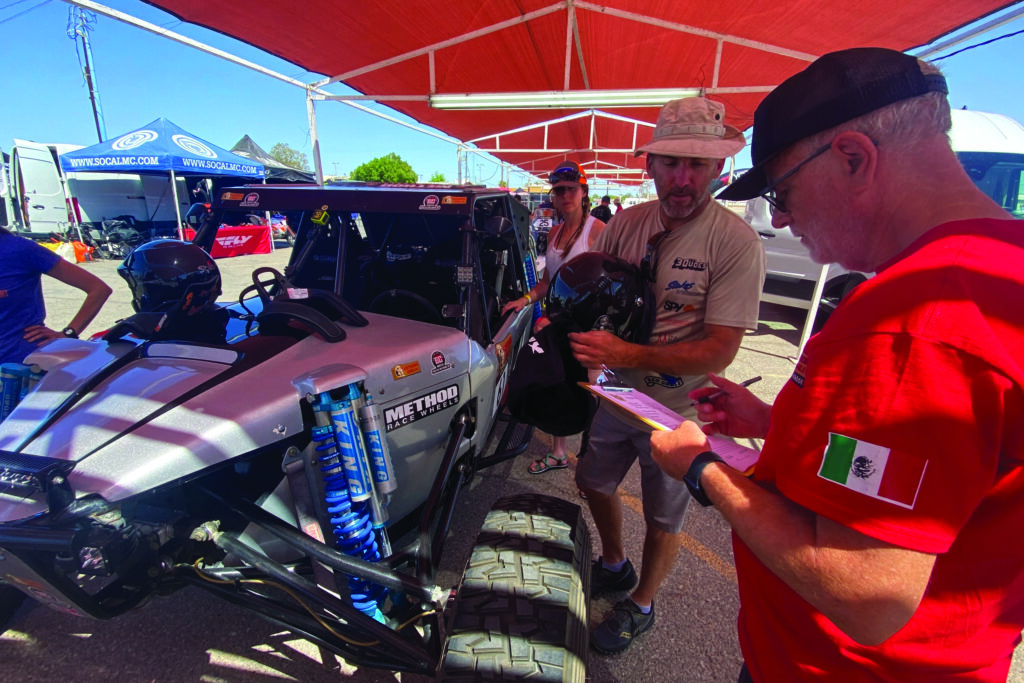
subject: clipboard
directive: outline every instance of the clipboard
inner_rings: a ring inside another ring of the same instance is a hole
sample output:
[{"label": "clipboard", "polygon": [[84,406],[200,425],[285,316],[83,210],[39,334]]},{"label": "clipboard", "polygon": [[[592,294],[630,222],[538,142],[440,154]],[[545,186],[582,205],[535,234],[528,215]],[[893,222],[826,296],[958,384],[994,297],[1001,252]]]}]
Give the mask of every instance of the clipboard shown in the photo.
[{"label": "clipboard", "polygon": [[[649,396],[631,387],[610,386],[606,384],[590,384],[579,381],[580,385],[598,397],[624,410],[647,426],[660,431],[671,431],[683,423],[686,419]],[[729,466],[748,476],[752,473],[759,457],[761,451],[737,443],[728,438],[715,435],[708,438],[712,448]]]}]

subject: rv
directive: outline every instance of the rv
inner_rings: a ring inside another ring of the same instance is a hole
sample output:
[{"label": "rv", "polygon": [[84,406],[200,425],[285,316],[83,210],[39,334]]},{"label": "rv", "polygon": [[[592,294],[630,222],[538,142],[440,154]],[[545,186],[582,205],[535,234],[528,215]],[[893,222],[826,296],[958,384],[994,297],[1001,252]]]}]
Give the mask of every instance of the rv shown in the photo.
[{"label": "rv", "polygon": [[[99,228],[104,220],[125,216],[133,216],[137,223],[157,233],[176,230],[176,212],[169,177],[162,175],[144,175],[128,173],[62,172],[59,161],[61,154],[82,148],[78,145],[41,143],[15,139],[10,162],[11,191],[14,219],[11,224],[22,234],[37,239],[44,239],[52,233],[66,234],[79,226]],[[186,213],[191,203],[185,179],[177,178],[178,200],[182,216]]]}]

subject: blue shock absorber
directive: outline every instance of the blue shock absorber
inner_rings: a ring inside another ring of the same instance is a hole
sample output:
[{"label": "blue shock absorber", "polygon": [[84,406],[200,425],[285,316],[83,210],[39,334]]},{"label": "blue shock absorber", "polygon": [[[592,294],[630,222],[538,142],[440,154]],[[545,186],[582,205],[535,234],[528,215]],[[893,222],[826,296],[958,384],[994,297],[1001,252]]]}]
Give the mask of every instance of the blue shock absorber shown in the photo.
[{"label": "blue shock absorber", "polygon": [[[537,278],[532,257],[528,255],[524,261],[525,270],[528,287],[531,289],[537,284]],[[533,321],[536,322],[541,316],[541,306],[539,301],[533,305]]]},{"label": "blue shock absorber", "polygon": [[[337,540],[337,547],[348,555],[372,562],[380,561],[381,554],[374,532],[369,494],[364,487],[352,486],[351,470],[344,461],[346,454],[351,452],[352,444],[342,444],[343,432],[334,421],[337,413],[338,419],[344,419],[346,403],[349,413],[353,412],[348,401],[331,402],[325,395],[321,395],[313,409],[328,412],[333,423],[312,428],[312,436],[315,443],[316,461],[323,479],[329,522]],[[379,606],[387,593],[385,587],[354,577],[348,577],[349,594],[355,608],[379,621],[384,621]],[[353,488],[361,492],[353,496]]]},{"label": "blue shock absorber", "polygon": [[366,501],[372,494],[372,481],[354,409],[350,400],[339,400],[330,405],[330,417],[335,428],[336,438],[341,454],[342,463],[347,479],[349,493],[354,501]]},{"label": "blue shock absorber", "polygon": [[365,404],[359,410],[359,419],[366,445],[371,457],[371,465],[374,483],[378,493],[382,497],[391,494],[397,487],[393,466],[387,441],[383,418],[380,407],[373,403],[371,394],[365,393]]}]

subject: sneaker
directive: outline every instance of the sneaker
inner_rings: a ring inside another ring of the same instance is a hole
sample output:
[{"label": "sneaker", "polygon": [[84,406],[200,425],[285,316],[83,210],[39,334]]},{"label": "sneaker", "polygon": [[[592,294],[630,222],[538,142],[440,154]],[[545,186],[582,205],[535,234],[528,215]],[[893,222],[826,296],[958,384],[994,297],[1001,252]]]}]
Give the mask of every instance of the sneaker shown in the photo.
[{"label": "sneaker", "polygon": [[604,567],[600,556],[592,565],[590,596],[594,598],[606,593],[612,593],[632,591],[638,584],[638,577],[632,564],[628,559],[619,571],[613,571]]},{"label": "sneaker", "polygon": [[655,613],[653,600],[649,614],[643,614],[638,607],[629,597],[616,603],[605,620],[591,632],[591,643],[594,649],[604,654],[616,654],[624,651],[629,648],[635,638],[648,630],[653,626],[655,619]]}]

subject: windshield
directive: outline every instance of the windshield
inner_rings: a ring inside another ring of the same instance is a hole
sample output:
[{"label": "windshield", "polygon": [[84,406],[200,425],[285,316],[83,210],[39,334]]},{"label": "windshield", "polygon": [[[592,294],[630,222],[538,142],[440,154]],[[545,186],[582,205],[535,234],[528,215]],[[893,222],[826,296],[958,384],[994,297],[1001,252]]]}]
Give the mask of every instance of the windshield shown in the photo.
[{"label": "windshield", "polygon": [[1020,219],[1024,218],[1024,188],[1021,181],[1024,174],[1024,155],[986,152],[965,152],[957,154],[963,166],[976,185],[985,193],[1016,218]]}]

